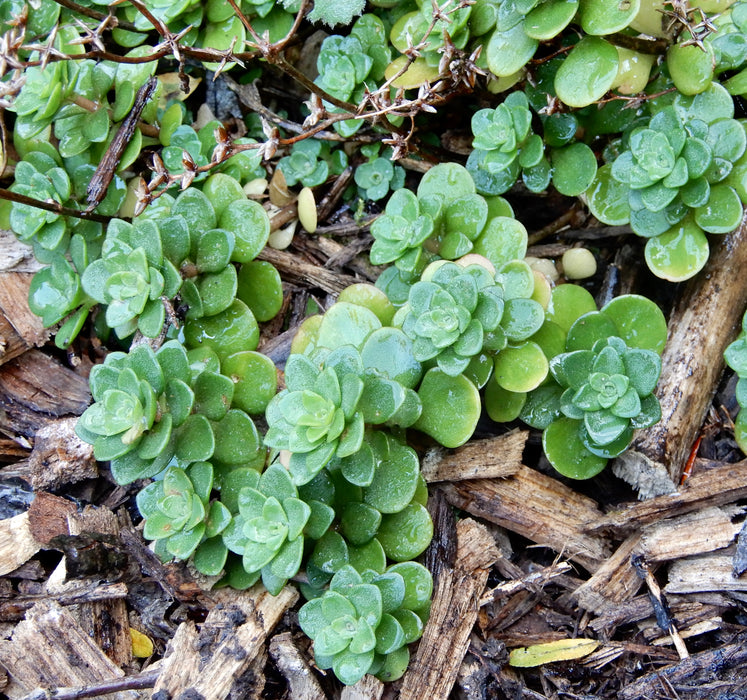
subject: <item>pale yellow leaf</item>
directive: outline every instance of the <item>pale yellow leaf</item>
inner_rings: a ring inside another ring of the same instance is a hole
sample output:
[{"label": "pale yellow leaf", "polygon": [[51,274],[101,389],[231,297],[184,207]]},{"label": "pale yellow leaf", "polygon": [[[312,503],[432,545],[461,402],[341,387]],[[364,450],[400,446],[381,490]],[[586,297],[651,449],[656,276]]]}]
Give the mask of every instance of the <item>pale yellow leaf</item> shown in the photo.
[{"label": "pale yellow leaf", "polygon": [[599,646],[599,642],[595,640],[579,638],[581,639],[566,639],[514,649],[509,654],[509,665],[517,667],[532,667],[554,662],[580,658],[589,654]]}]

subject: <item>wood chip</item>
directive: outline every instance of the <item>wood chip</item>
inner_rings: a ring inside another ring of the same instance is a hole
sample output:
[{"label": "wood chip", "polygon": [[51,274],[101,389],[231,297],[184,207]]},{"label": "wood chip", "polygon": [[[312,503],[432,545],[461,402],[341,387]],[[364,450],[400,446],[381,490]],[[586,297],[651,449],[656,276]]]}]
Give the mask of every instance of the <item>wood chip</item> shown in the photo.
[{"label": "wood chip", "polygon": [[273,637],[269,646],[270,655],[287,681],[290,689],[290,695],[293,700],[326,700],[326,696],[303,656],[296,646],[290,633],[286,632]]},{"label": "wood chip", "polygon": [[668,593],[692,593],[706,591],[747,591],[747,575],[735,577],[732,570],[732,553],[711,554],[683,559],[673,562],[670,568],[668,582],[664,590]]},{"label": "wood chip", "polygon": [[743,273],[747,266],[747,222],[743,221],[739,229],[715,241],[708,261],[702,272],[691,279],[670,316],[666,346],[662,356],[662,372],[656,391],[661,403],[662,420],[639,434],[633,442],[633,448],[666,467],[674,483],[678,483],[687,458],[705,419],[724,366],[723,351],[736,335],[747,300],[747,276]]},{"label": "wood chip", "polygon": [[430,616],[416,654],[404,676],[399,698],[403,700],[437,700],[448,697],[456,681],[461,664],[469,646],[471,632],[478,615],[478,601],[484,590],[490,568],[500,555],[487,529],[468,517],[457,524],[458,549],[454,569],[442,569],[434,593]]},{"label": "wood chip", "polygon": [[35,490],[57,490],[63,485],[77,482],[96,477],[98,473],[98,467],[93,455],[93,446],[81,440],[75,432],[75,426],[78,420],[77,416],[51,420],[36,432],[33,451],[29,459],[29,466],[31,474],[31,483]]},{"label": "wood chip", "polygon": [[[50,688],[83,686],[122,677],[123,673],[102,651],[79,625],[71,614],[53,601],[40,601],[26,614],[26,619],[17,625],[10,640],[0,640],[0,662],[26,693],[38,688]],[[111,697],[122,699],[134,697],[130,692]]]},{"label": "wood chip", "polygon": [[182,695],[196,697],[200,696],[205,700],[221,700],[229,695],[236,681],[250,665],[264,645],[265,640],[287,609],[295,603],[299,594],[294,588],[287,586],[274,598],[260,586],[256,586],[246,592],[232,591],[223,594],[227,600],[211,610],[199,632],[192,621],[181,623],[170,645],[170,653],[165,659],[154,692],[165,691],[173,698]]},{"label": "wood chip", "polygon": [[265,247],[257,259],[272,263],[283,275],[284,279],[290,282],[310,287],[317,287],[329,293],[339,294],[343,289],[359,281],[354,277],[333,271],[305,261],[299,256],[287,251],[276,250]]},{"label": "wood chip", "polygon": [[43,345],[50,337],[50,331],[44,328],[40,318],[31,312],[28,305],[28,297],[30,284],[33,277],[33,273],[9,272],[0,272],[0,365],[22,354],[32,347]]},{"label": "wood chip", "polygon": [[[344,687],[340,696],[340,700],[379,700],[382,696],[386,687],[387,686],[375,677],[370,675],[366,675],[354,685]],[[295,700],[295,695],[292,699]]]},{"label": "wood chip", "polygon": [[476,516],[486,519],[521,535],[536,543],[550,548],[594,571],[603,563],[610,551],[610,546],[606,539],[598,535],[589,535],[585,531],[589,524],[600,519],[602,515],[593,500],[578,493],[558,481],[523,465],[514,476],[504,479],[476,480],[443,485],[443,489],[450,503]]},{"label": "wood chip", "polygon": [[595,533],[605,530],[621,532],[629,532],[643,525],[697,510],[708,506],[728,504],[747,496],[747,460],[729,464],[720,464],[699,459],[696,463],[697,472],[691,476],[677,492],[645,501],[628,504],[590,522],[586,527],[587,532]]},{"label": "wood chip", "polygon": [[462,447],[452,451],[436,448],[429,450],[422,461],[421,472],[427,482],[450,481],[458,481],[472,479],[505,477],[513,475],[520,469],[524,447],[530,431],[516,430],[495,438],[471,441]]},{"label": "wood chip", "polygon": [[0,576],[8,574],[19,567],[31,558],[41,547],[40,543],[34,538],[29,527],[29,516],[27,512],[0,521]]}]

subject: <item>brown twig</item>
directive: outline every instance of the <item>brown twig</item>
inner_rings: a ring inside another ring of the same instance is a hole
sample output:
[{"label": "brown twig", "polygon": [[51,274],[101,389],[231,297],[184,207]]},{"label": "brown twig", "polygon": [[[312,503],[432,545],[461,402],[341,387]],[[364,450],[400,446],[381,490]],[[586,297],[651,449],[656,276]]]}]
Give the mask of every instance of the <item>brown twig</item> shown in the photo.
[{"label": "brown twig", "polygon": [[0,199],[27,205],[66,216],[71,216],[77,218],[107,224],[112,218],[91,212],[73,209],[60,204],[56,202],[43,201],[2,188],[0,188]]},{"label": "brown twig", "polygon": [[[95,10],[91,8],[80,5],[72,0],[55,0],[56,3],[77,13],[98,21],[104,20],[113,15]],[[136,32],[141,32],[131,23],[113,16],[113,26],[129,31]]]},{"label": "brown twig", "polygon": [[22,698],[22,700],[78,700],[84,698],[96,697],[107,694],[129,690],[134,690],[151,688],[155,685],[160,673],[158,669],[144,671],[137,675],[118,678],[76,688],[37,689]]}]

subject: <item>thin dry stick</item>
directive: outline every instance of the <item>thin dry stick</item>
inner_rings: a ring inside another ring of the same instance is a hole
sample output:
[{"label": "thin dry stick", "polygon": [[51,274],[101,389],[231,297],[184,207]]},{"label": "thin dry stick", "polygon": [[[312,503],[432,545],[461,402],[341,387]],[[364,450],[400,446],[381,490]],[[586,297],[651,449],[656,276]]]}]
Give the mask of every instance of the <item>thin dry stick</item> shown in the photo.
[{"label": "thin dry stick", "polygon": [[159,675],[159,669],[145,671],[140,674],[132,676],[126,676],[76,688],[37,689],[25,696],[21,700],[75,700],[99,696],[122,691],[152,688],[155,684]]}]

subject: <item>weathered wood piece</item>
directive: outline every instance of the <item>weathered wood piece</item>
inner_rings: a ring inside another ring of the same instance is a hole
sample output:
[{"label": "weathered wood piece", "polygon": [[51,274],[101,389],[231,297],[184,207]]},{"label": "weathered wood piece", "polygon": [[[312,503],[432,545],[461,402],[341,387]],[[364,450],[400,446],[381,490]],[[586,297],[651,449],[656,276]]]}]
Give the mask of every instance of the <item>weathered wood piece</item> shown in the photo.
[{"label": "weathered wood piece", "polygon": [[[646,524],[687,513],[707,507],[727,504],[746,497],[747,493],[747,460],[719,466],[712,466],[717,463],[699,459],[696,463],[698,470],[676,492],[645,501],[632,503],[611,512],[589,523],[585,530],[591,533],[596,533],[606,530],[621,532],[629,532]],[[711,466],[709,470],[700,467]]]},{"label": "weathered wood piece", "polygon": [[[53,601],[41,601],[29,610],[24,621],[18,623],[10,640],[0,640],[0,661],[25,694],[37,688],[50,688],[84,686],[123,677],[123,673],[103,652],[79,625],[71,614]],[[130,693],[118,693],[112,697],[122,700],[133,697]]]},{"label": "weathered wood piece", "polygon": [[691,697],[690,691],[700,685],[716,689],[725,697],[730,696],[729,690],[740,691],[747,685],[747,638],[743,635],[734,642],[703,652],[692,655],[676,664],[655,670],[621,689],[617,697],[621,700],[634,700],[661,697],[663,687],[674,697],[680,697],[679,692]]},{"label": "weathered wood piece", "polygon": [[80,415],[89,404],[91,399],[87,380],[38,350],[31,350],[0,367],[0,414],[0,426],[26,436],[31,436],[51,418],[72,414]]},{"label": "weathered wood piece", "polygon": [[486,519],[521,535],[538,544],[546,546],[579,563],[592,572],[600,566],[610,553],[610,545],[604,537],[586,532],[588,525],[603,517],[593,500],[578,493],[558,481],[523,465],[514,475],[505,479],[483,479],[443,485],[447,499],[454,505],[478,517]]},{"label": "weathered wood piece", "polygon": [[273,637],[269,646],[269,652],[280,671],[286,679],[288,683],[292,700],[326,700],[326,696],[306,661],[296,646],[290,633],[286,632]]},{"label": "weathered wood piece", "polygon": [[348,275],[331,271],[323,267],[307,262],[299,256],[289,252],[265,247],[259,255],[258,259],[270,262],[283,274],[283,278],[287,281],[306,286],[318,287],[329,293],[338,294],[345,288],[359,281],[355,277]]},{"label": "weathered wood piece", "polygon": [[161,673],[155,687],[155,692],[166,691],[171,698],[201,697],[205,700],[221,700],[229,695],[235,682],[249,667],[263,646],[266,638],[286,611],[298,599],[298,592],[288,585],[276,596],[272,596],[259,585],[246,592],[233,591],[229,602],[213,607],[199,631],[192,621],[181,623],[169,646],[171,652],[164,660]]},{"label": "weathered wood piece", "polygon": [[656,523],[642,529],[642,537],[639,550],[648,562],[666,561],[709,552],[729,546],[741,529],[741,523],[732,522],[733,517],[744,512],[744,508],[736,506],[722,507],[711,507]]},{"label": "weathered wood piece", "polygon": [[41,545],[33,536],[29,527],[29,516],[27,512],[0,521],[0,576],[7,574],[16,569],[26,562],[40,549]]},{"label": "weathered wood piece", "polygon": [[668,576],[668,582],[665,588],[665,593],[693,593],[707,591],[747,591],[747,574],[737,577],[733,576],[733,566],[732,551],[725,553],[708,554],[679,560],[672,563]]},{"label": "weathered wood piece", "polygon": [[22,354],[30,348],[43,345],[50,336],[49,330],[44,328],[40,318],[31,312],[28,305],[28,299],[29,287],[34,274],[13,271],[8,272],[0,272],[0,365]]},{"label": "weathered wood piece", "polygon": [[640,534],[633,534],[627,538],[609,558],[594,572],[593,576],[575,590],[571,596],[579,606],[587,610],[600,614],[616,608],[622,603],[632,599],[640,588],[641,582],[630,560],[633,553],[637,551],[640,545]]},{"label": "weathered wood piece", "polygon": [[500,555],[486,528],[470,518],[459,521],[457,525],[458,544],[456,561],[453,569],[444,568],[441,572],[435,588],[430,616],[416,654],[404,676],[399,698],[405,700],[423,699],[438,700],[447,698],[455,682],[470,641],[470,635],[478,614],[479,599],[484,590],[490,568]]},{"label": "weathered wood piece", "polygon": [[[340,700],[380,700],[384,692],[386,685],[375,677],[367,674],[359,682],[352,686],[345,686],[340,696]],[[296,700],[294,695],[293,700]]]},{"label": "weathered wood piece", "polygon": [[426,453],[421,465],[421,473],[427,482],[450,481],[458,481],[472,479],[505,477],[514,475],[520,469],[523,451],[530,431],[516,430],[509,433],[490,439],[470,441],[463,446],[452,451],[447,451],[442,448],[433,448]]},{"label": "weathered wood piece", "polygon": [[662,420],[635,438],[633,448],[666,467],[674,483],[679,483],[682,471],[693,444],[702,426],[724,366],[723,351],[734,338],[747,302],[747,274],[747,220],[743,219],[741,226],[735,231],[725,236],[712,248],[710,257],[704,269],[688,283],[669,319],[667,343],[662,357],[662,372],[656,392],[662,406]]},{"label": "weathered wood piece", "polygon": [[12,231],[0,229],[0,271],[27,272],[35,272],[42,268],[42,264],[38,262],[34,256],[32,247],[18,240]]},{"label": "weathered wood piece", "polygon": [[81,440],[75,432],[75,426],[78,420],[77,416],[50,420],[36,432],[33,451],[29,458],[29,465],[32,486],[38,491],[46,489],[54,490],[65,484],[72,483],[95,477],[98,473],[98,467],[93,455],[93,446]]},{"label": "weathered wood piece", "polygon": [[[110,598],[104,600],[90,601],[76,605],[71,611],[81,626],[114,663],[121,668],[132,661],[132,644],[127,607],[124,598]],[[74,512],[70,513],[67,518],[70,535],[74,536],[89,533],[117,536],[119,532],[119,525],[113,512],[105,507],[86,506],[82,513]],[[61,594],[74,592],[80,588],[81,582],[77,579],[66,580],[56,585],[52,575],[47,583],[47,592]],[[60,575],[66,575],[66,558],[60,563]]]}]

